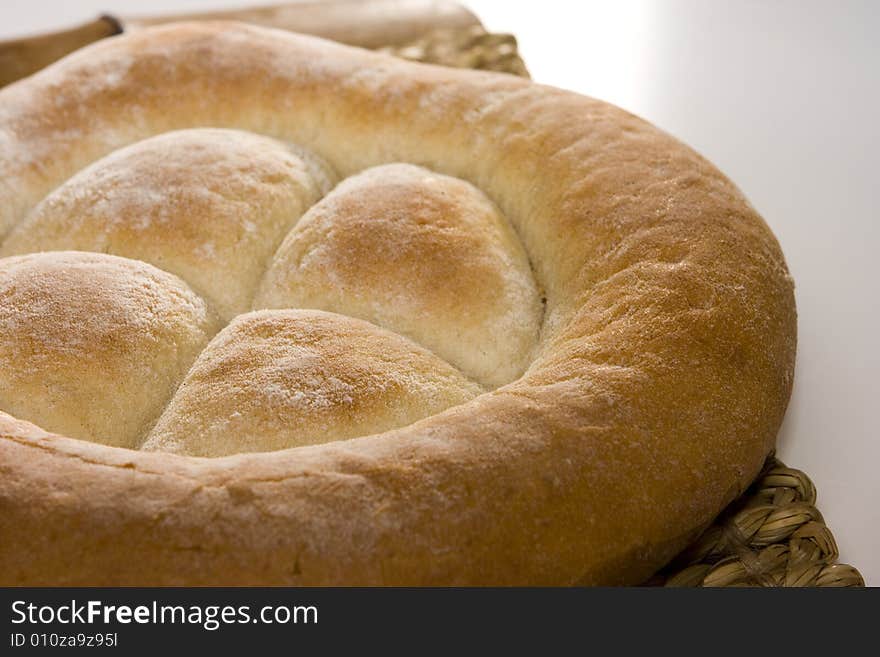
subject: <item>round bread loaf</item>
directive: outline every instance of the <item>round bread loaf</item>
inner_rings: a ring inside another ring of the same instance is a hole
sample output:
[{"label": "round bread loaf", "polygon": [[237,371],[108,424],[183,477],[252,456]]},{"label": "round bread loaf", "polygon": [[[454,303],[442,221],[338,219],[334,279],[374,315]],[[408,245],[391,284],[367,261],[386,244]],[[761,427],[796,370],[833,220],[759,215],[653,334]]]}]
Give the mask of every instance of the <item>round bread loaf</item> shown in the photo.
[{"label": "round bread loaf", "polygon": [[478,382],[495,387],[511,381],[524,371],[537,340],[542,312],[540,298],[527,257],[512,228],[486,196],[466,182],[410,165],[395,164],[371,168],[346,180],[312,208],[288,234],[267,271],[253,305],[259,308],[318,308],[362,318],[400,333],[425,345]]},{"label": "round bread loaf", "polygon": [[216,456],[246,452],[260,452],[347,439],[401,427],[477,396],[482,390],[447,363],[407,340],[363,321],[319,311],[281,310],[257,312],[239,316],[206,348],[187,375],[173,399],[144,442],[142,449],[200,456]]},{"label": "round bread loaf", "polygon": [[789,397],[795,354],[796,321],[792,283],[776,239],[735,186],[699,155],[645,122],[606,103],[505,75],[429,67],[293,34],[230,23],[191,23],[152,29],[103,41],[0,91],[0,549],[0,584],[9,585],[638,584],[678,552],[750,483],[771,449]]},{"label": "round bread loaf", "polygon": [[29,420],[46,429],[80,439],[129,448],[137,446],[172,395],[178,383],[218,327],[205,302],[177,278],[142,262],[99,254],[74,252],[50,252],[0,259],[0,360],[4,364],[0,380],[0,409]]}]

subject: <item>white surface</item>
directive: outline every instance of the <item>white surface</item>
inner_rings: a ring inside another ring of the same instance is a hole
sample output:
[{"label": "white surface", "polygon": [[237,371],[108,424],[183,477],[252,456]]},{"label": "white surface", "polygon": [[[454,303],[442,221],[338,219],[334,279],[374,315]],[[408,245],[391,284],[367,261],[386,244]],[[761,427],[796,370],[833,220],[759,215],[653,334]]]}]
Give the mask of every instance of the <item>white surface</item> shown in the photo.
[{"label": "white surface", "polygon": [[[880,100],[880,2],[641,1],[592,2],[469,0],[468,4],[492,30],[515,32],[534,79],[611,101],[642,116],[684,140],[714,162],[736,182],[778,235],[796,282],[799,317],[798,360],[793,397],[779,441],[780,458],[810,474],[819,489],[819,504],[840,545],[842,560],[857,565],[870,585],[880,585],[880,452],[874,404],[880,399],[878,344],[880,218],[877,213]],[[93,17],[100,10],[138,13],[248,5],[230,0],[94,1],[0,2],[0,37],[64,26]]]}]

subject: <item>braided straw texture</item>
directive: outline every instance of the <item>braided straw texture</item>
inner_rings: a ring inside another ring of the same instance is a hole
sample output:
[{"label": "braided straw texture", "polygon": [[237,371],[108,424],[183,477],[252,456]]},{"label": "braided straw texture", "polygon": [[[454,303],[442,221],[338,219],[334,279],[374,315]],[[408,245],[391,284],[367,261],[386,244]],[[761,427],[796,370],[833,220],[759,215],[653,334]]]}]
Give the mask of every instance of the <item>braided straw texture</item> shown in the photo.
[{"label": "braided straw texture", "polygon": [[462,29],[437,29],[414,41],[403,45],[380,48],[379,50],[409,60],[460,68],[468,68],[509,73],[525,77],[529,75],[524,63],[518,53],[516,40],[513,35],[490,33],[480,26],[477,25]]},{"label": "braided straw texture", "polygon": [[[806,473],[789,467],[770,455],[761,474],[746,493],[733,503],[696,541],[646,584],[675,587],[727,587],[731,586],[772,587],[864,587],[864,580],[856,568],[847,564],[836,563],[839,555],[835,540],[816,506],[816,489]],[[513,35],[487,33],[480,25],[458,30],[436,30],[412,43],[380,50],[406,59],[455,67],[497,71],[528,77],[528,71],[517,50],[517,42]]]},{"label": "braided straw texture", "polygon": [[773,587],[851,587],[864,586],[863,578],[853,566],[836,562],[839,555],[835,540],[816,506],[816,490],[808,476],[802,471],[790,468],[771,456],[766,463],[764,470],[747,492],[732,504],[700,538],[684,551],[665,569],[656,575],[647,584],[686,587],[760,586]]}]

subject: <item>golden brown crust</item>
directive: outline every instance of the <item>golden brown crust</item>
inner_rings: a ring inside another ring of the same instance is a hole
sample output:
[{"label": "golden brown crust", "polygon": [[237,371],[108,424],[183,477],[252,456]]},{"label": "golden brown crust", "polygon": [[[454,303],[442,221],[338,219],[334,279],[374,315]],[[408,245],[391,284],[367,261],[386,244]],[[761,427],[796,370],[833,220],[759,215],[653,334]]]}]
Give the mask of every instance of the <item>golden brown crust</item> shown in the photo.
[{"label": "golden brown crust", "polygon": [[0,408],[37,422],[43,427],[70,436],[122,447],[134,447],[141,442],[176,388],[179,381],[219,326],[204,301],[176,277],[140,262],[99,254],[61,251],[0,259],[0,360],[4,365],[0,383]]},{"label": "golden brown crust", "polygon": [[475,397],[483,390],[433,354],[400,336],[358,319],[314,310],[269,310],[240,315],[210,343],[193,365],[173,399],[147,437],[143,449],[195,456],[220,456],[246,452],[263,452],[369,435],[404,426]]},{"label": "golden brown crust", "polygon": [[205,459],[119,449],[47,433],[29,423],[0,413],[0,579],[5,584],[582,584],[639,582],[676,552],[752,479],[772,445],[790,393],[795,347],[795,313],[791,279],[774,236],[732,183],[692,151],[637,118],[604,103],[505,76],[418,66],[304,37],[232,24],[175,25],[103,42],[0,92],[0,224],[5,233],[69,176],[120,147],[171,130],[211,124],[266,135],[312,149],[344,176],[386,162],[410,162],[467,181],[486,194],[512,224],[532,262],[536,283],[546,296],[546,311],[535,359],[520,379],[444,412],[382,434],[276,452]]},{"label": "golden brown crust", "polygon": [[539,296],[525,252],[507,221],[484,195],[468,183],[410,165],[394,164],[374,167],[347,179],[307,212],[285,239],[268,269],[254,301],[254,308],[318,308],[362,318],[407,336],[430,349],[480,383],[494,387],[512,381],[524,371],[538,337],[542,310]]},{"label": "golden brown crust", "polygon": [[165,133],[118,150],[81,171],[52,192],[11,232],[0,248],[0,257],[42,250],[96,251],[143,260],[181,277],[205,297],[226,321],[248,309],[257,283],[281,239],[298,217],[332,187],[333,175],[324,165],[276,140],[240,131],[202,128]]}]

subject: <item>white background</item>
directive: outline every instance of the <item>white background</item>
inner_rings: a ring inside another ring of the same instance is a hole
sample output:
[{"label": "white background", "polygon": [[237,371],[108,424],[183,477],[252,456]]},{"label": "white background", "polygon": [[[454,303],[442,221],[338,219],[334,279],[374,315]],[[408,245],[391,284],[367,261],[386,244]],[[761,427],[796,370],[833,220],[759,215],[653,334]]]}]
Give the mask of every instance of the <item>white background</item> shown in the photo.
[{"label": "white background", "polygon": [[[819,506],[838,540],[843,560],[857,566],[871,585],[880,585],[880,451],[875,412],[880,402],[878,339],[880,304],[878,297],[880,235],[877,191],[880,187],[880,2],[641,0],[592,2],[465,0],[491,30],[515,33],[534,79],[608,100],[644,117],[687,142],[712,160],[740,186],[779,237],[797,285],[799,320],[798,362],[792,401],[778,443],[782,460],[809,473],[819,489]],[[0,3],[0,38],[74,24],[107,10],[124,14],[245,5],[243,0],[118,1],[114,0],[5,0]]]}]

